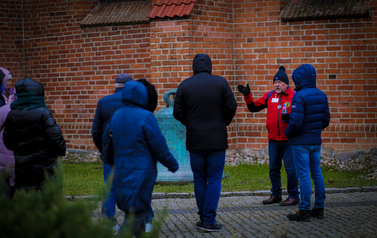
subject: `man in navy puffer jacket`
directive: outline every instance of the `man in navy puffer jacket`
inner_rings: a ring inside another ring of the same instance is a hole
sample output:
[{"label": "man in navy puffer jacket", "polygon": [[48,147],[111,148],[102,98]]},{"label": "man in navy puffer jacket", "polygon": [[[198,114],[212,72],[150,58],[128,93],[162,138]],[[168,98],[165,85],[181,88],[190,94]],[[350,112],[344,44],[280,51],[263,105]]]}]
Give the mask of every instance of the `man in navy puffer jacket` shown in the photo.
[{"label": "man in navy puffer jacket", "polygon": [[[320,156],[322,140],[321,137],[321,131],[329,125],[330,117],[328,102],[326,94],[320,90],[316,88],[316,72],[314,66],[305,63],[292,72],[292,78],[295,84],[297,93],[293,96],[291,114],[289,124],[284,133],[292,146],[292,153],[300,185],[301,200],[299,206],[299,211],[295,214],[289,214],[287,217],[292,221],[310,221],[311,216],[319,219],[323,219],[325,192],[324,181],[320,165]],[[315,201],[314,208],[310,211],[310,202],[312,193],[310,175],[313,180],[315,187]]]},{"label": "man in navy puffer jacket", "polygon": [[[116,77],[115,82],[115,93],[102,98],[98,101],[95,116],[93,121],[92,130],[92,137],[95,144],[101,154],[101,159],[104,163],[103,164],[104,186],[106,184],[113,170],[112,165],[110,165],[114,158],[108,155],[108,151],[113,149],[108,147],[108,145],[102,143],[102,137],[107,125],[109,122],[114,112],[123,106],[122,99],[121,99],[124,86],[125,83],[129,81],[133,81],[133,78],[129,74],[125,73],[121,73]],[[115,194],[114,188],[115,187],[111,186],[108,196],[104,196],[108,198],[102,201],[102,215],[114,224],[113,228],[116,233],[120,228],[116,222],[115,213],[116,209]]]},{"label": "man in navy puffer jacket", "polygon": [[140,82],[130,81],[125,84],[122,96],[123,107],[115,112],[111,120],[107,126],[103,138],[103,143],[108,145],[108,141],[112,137],[114,149],[114,158],[115,174],[114,181],[116,202],[119,208],[125,212],[125,217],[120,234],[122,234],[127,227],[131,214],[135,214],[132,227],[134,235],[139,236],[139,231],[145,229],[144,223],[147,213],[150,209],[151,205],[152,192],[157,175],[157,161],[163,164],[169,171],[174,172],[178,170],[179,166],[177,161],[169,151],[164,137],[161,132],[157,121],[152,112],[147,110],[148,104],[148,95],[146,87]]}]

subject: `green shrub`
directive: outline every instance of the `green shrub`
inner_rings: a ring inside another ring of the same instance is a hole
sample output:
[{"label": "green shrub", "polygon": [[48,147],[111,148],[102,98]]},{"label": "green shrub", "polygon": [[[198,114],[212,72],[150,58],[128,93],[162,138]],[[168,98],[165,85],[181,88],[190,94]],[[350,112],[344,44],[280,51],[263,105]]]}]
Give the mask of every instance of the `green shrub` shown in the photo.
[{"label": "green shrub", "polygon": [[[101,238],[114,237],[111,222],[107,219],[103,219],[100,216],[98,221],[92,221],[92,212],[97,209],[102,197],[102,187],[98,194],[97,199],[89,201],[81,200],[71,202],[63,197],[62,192],[62,181],[61,170],[58,168],[56,178],[50,180],[45,185],[43,192],[32,190],[26,192],[22,190],[17,190],[15,200],[8,199],[3,193],[0,193],[0,237],[25,238],[61,238]],[[153,229],[152,234],[142,234],[142,237],[158,237],[163,221],[166,216],[167,212],[165,211],[156,216]],[[126,238],[133,237],[128,228],[121,237]],[[110,187],[111,183],[110,180],[106,185],[107,191]]]},{"label": "green shrub", "polygon": [[73,238],[78,237],[82,238],[89,237],[110,237],[112,233],[111,229],[104,226],[98,223],[93,222],[91,218],[91,213],[97,205],[92,202],[70,202],[63,198],[61,190],[61,177],[58,172],[58,177],[49,181],[45,186],[43,192],[32,190],[26,192],[22,190],[17,191],[15,200],[11,200],[2,195],[0,198],[1,210],[0,223],[1,237],[19,237],[38,238],[42,237],[46,238],[53,237],[68,237]]}]

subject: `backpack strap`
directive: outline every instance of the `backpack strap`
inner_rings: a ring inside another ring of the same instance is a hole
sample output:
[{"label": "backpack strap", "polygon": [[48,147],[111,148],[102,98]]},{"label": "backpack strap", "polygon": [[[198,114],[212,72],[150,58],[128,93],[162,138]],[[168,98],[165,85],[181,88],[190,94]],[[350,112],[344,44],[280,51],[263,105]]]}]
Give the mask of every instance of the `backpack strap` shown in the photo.
[{"label": "backpack strap", "polygon": [[[268,93],[267,98],[267,104],[269,100],[269,99],[275,90],[272,90]],[[294,91],[294,95],[296,92],[297,91]]]},{"label": "backpack strap", "polygon": [[267,98],[267,104],[269,100],[269,99],[275,90],[272,90],[268,93]]}]

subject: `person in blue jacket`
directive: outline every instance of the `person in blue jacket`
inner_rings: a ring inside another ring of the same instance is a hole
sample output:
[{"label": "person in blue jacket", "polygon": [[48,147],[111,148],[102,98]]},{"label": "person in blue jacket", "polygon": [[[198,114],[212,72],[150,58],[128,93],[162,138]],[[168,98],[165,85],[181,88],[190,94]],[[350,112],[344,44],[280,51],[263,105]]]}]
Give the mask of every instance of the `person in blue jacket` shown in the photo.
[{"label": "person in blue jacket", "polygon": [[174,173],[178,170],[179,166],[177,161],[169,151],[164,137],[161,132],[156,119],[151,111],[147,110],[148,104],[148,95],[146,87],[140,82],[134,81],[130,81],[126,83],[122,93],[122,103],[125,105],[120,109],[116,111],[107,126],[103,136],[103,142],[109,144],[108,141],[112,140],[114,151],[114,159],[115,173],[114,182],[116,202],[118,207],[125,212],[125,218],[119,234],[122,235],[126,229],[131,216],[133,215],[132,232],[136,237],[140,237],[140,230],[144,231],[145,227],[145,218],[151,207],[152,192],[157,176],[157,161],[163,164],[170,171]]},{"label": "person in blue jacket", "polygon": [[[320,157],[322,140],[321,137],[321,131],[329,125],[330,117],[327,95],[316,87],[316,70],[311,64],[304,64],[295,69],[292,74],[292,78],[296,87],[294,90],[298,92],[293,96],[290,120],[285,132],[285,134],[292,146],[292,153],[300,185],[301,200],[299,206],[299,211],[295,214],[288,214],[287,217],[292,221],[310,221],[311,217],[322,219],[324,210],[325,192],[324,181],[320,165]],[[311,211],[311,196],[312,192],[311,183],[311,178],[315,186],[315,200],[314,207]]]}]

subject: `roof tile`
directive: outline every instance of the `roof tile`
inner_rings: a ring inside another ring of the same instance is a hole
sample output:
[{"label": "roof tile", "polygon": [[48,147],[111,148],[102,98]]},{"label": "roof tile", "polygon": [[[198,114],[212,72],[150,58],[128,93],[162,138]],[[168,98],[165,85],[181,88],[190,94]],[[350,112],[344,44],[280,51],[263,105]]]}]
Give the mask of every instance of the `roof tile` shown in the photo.
[{"label": "roof tile", "polygon": [[192,11],[198,0],[158,0],[154,5],[152,10],[148,16],[148,17],[152,19],[156,18],[173,17],[182,17],[186,15],[190,15]]},{"label": "roof tile", "polygon": [[339,18],[360,17],[369,17],[370,0],[334,0],[330,1],[326,0],[292,0],[286,5],[282,11],[280,16],[282,21],[292,21],[303,20],[322,19]]},{"label": "roof tile", "polygon": [[145,22],[149,22],[148,15],[152,9],[152,5],[151,1],[100,1],[98,5],[83,19],[81,23],[81,27],[92,27],[96,26],[117,25],[123,25],[139,23]]}]

